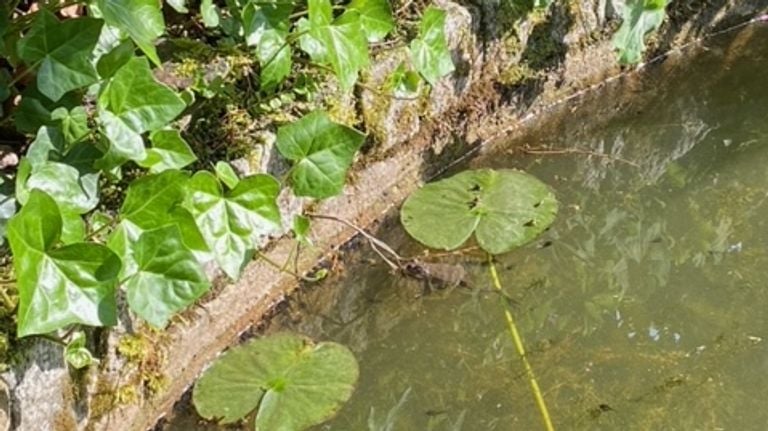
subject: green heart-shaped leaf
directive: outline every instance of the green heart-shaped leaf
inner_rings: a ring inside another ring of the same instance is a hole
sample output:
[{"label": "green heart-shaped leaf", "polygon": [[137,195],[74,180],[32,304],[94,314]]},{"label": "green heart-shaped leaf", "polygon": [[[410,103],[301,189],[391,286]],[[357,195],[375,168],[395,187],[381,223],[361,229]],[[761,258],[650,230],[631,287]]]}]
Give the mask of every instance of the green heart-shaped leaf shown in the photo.
[{"label": "green heart-shaped leaf", "polygon": [[366,35],[368,42],[374,43],[383,40],[395,26],[391,11],[390,2],[386,0],[352,0],[348,6],[348,10],[358,11],[362,28]]},{"label": "green heart-shaped leaf", "polygon": [[423,13],[418,37],[412,41],[410,46],[411,60],[415,68],[431,85],[435,85],[439,79],[455,70],[453,62],[447,44],[444,31],[446,12],[431,6]]},{"label": "green heart-shaped leaf", "polygon": [[354,129],[332,122],[324,111],[316,111],[295,122],[279,129],[276,144],[281,155],[294,162],[291,172],[292,187],[297,195],[318,198],[326,198],[341,193],[347,173],[355,154],[364,142],[364,135]]},{"label": "green heart-shaped leaf", "polygon": [[159,65],[160,61],[154,45],[156,39],[165,32],[165,24],[161,8],[161,2],[157,0],[96,0],[97,5],[104,19],[108,24],[116,27],[127,33],[152,62]]},{"label": "green heart-shaped leaf", "polygon": [[150,136],[152,147],[147,150],[146,158],[137,163],[142,167],[149,168],[150,172],[156,173],[171,169],[180,169],[185,167],[196,161],[197,157],[187,143],[181,136],[180,132],[176,130],[165,129],[153,132]]},{"label": "green heart-shaped leaf", "polygon": [[256,408],[255,430],[300,431],[331,418],[350,397],[359,375],[358,365],[352,353],[345,346],[328,342],[316,344],[302,336],[282,333],[252,341],[227,351],[207,370],[196,384],[193,393],[193,402],[199,414],[207,419],[216,419],[223,423],[238,421]]},{"label": "green heart-shaped leaf", "polygon": [[62,218],[56,202],[44,192],[35,189],[30,192],[26,205],[8,223],[8,238],[14,257],[14,265],[18,280],[17,285],[19,290],[18,333],[20,337],[51,332],[71,324],[78,323],[94,326],[115,325],[116,318],[115,288],[121,265],[119,258],[105,246],[95,244],[79,243],[57,248],[62,228]]},{"label": "green heart-shaped leaf", "polygon": [[498,170],[483,169],[463,172],[449,178],[425,185],[406,200],[401,210],[401,220],[407,232],[418,241],[432,248],[451,250],[462,246],[474,232],[478,243],[488,253],[497,254],[507,252],[532,240],[552,224],[557,212],[557,200],[548,187],[533,176],[514,170]]},{"label": "green heart-shaped leaf", "polygon": [[57,101],[67,92],[90,85],[99,79],[91,59],[93,51],[98,41],[103,21],[85,17],[65,20],[61,22],[46,8],[39,12],[29,32],[17,44],[19,56],[31,67],[38,67],[37,82],[39,91],[53,101]]},{"label": "green heart-shaped leaf", "polygon": [[192,303],[209,289],[210,284],[194,255],[185,246],[178,225],[170,225],[142,233],[138,240],[130,244],[135,265],[135,270],[127,279],[123,285],[126,290],[128,304],[137,315],[156,327],[161,328],[165,327],[172,316]]},{"label": "green heart-shaped leaf", "polygon": [[118,70],[98,98],[99,121],[103,132],[110,142],[114,153],[132,160],[140,161],[145,159],[146,153],[141,133],[161,129],[180,114],[186,106],[183,100],[172,90],[156,81],[145,58],[134,57]]},{"label": "green heart-shaped leaf", "polygon": [[628,0],[624,6],[622,25],[613,37],[613,45],[618,51],[619,62],[623,64],[635,64],[640,62],[645,48],[644,38],[646,34],[657,29],[663,22],[665,15],[665,9],[669,0]]},{"label": "green heart-shaped leaf", "polygon": [[276,202],[279,191],[279,183],[269,175],[255,175],[241,179],[233,189],[224,194],[218,179],[210,172],[197,172],[187,184],[187,196],[185,206],[193,215],[207,244],[212,251],[217,262],[230,278],[237,279],[243,267],[251,257],[252,252],[261,237],[275,232],[281,225],[279,209]]}]

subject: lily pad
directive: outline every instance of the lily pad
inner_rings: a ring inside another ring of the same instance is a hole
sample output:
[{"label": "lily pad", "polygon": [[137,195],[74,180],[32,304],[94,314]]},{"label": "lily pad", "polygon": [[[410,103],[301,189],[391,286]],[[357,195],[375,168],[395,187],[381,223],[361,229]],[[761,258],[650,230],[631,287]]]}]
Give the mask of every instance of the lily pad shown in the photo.
[{"label": "lily pad", "polygon": [[531,241],[544,231],[554,220],[558,209],[557,200],[547,185],[530,175],[520,171],[506,169],[500,170],[483,169],[462,172],[450,178],[428,184],[411,195],[404,204],[401,211],[401,220],[407,232],[418,241],[432,248],[450,250],[458,248],[474,233],[480,247],[492,254],[504,253]]},{"label": "lily pad", "polygon": [[330,419],[350,397],[359,374],[358,365],[352,353],[344,346],[330,342],[316,343],[300,335],[282,333],[259,339],[225,352],[203,375],[194,388],[193,401],[198,413],[206,419],[217,419],[221,423],[232,423],[255,411],[255,430],[298,431]]}]

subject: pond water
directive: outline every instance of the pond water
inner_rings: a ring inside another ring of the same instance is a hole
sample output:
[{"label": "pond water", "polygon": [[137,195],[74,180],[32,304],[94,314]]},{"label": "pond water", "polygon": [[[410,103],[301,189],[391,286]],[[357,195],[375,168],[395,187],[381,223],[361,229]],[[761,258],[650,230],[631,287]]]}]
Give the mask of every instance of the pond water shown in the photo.
[{"label": "pond water", "polygon": [[[561,115],[537,131],[491,147],[463,167],[522,168],[551,185],[561,203],[560,213],[553,227],[534,243],[496,258],[503,284],[557,429],[572,430],[740,430],[765,429],[768,419],[768,297],[768,60],[768,29],[756,26],[719,42],[689,60],[664,64],[593,95],[580,107]],[[360,361],[361,373],[358,389],[336,418],[314,430],[423,431],[528,430],[543,429],[524,372],[507,333],[498,294],[492,292],[486,262],[473,252],[441,259],[465,267],[467,287],[426,290],[422,282],[395,275],[360,241],[344,254],[333,278],[308,287],[291,299],[267,331],[292,330],[319,340],[333,340],[349,346]],[[423,248],[406,237],[394,216],[375,233],[404,255],[423,254]],[[525,155],[515,149],[524,145],[550,153]],[[193,429],[187,422],[167,429]]]}]

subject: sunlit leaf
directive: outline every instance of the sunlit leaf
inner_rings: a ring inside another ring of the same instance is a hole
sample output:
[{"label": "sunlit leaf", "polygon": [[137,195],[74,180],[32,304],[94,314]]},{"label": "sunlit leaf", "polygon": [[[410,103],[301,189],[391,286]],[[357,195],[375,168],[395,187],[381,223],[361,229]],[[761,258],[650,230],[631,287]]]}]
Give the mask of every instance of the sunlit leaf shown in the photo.
[{"label": "sunlit leaf", "polygon": [[160,61],[154,45],[157,38],[165,32],[165,23],[162,12],[160,1],[156,0],[96,0],[97,5],[104,19],[108,24],[116,27],[126,32],[153,63],[159,65]]},{"label": "sunlit leaf", "polygon": [[275,30],[271,30],[264,33],[257,48],[257,56],[261,65],[260,80],[261,88],[265,91],[271,91],[285,79],[290,74],[292,65],[292,50],[290,45],[287,41],[286,36],[282,32]]},{"label": "sunlit leaf", "polygon": [[213,0],[202,0],[200,6],[202,20],[204,25],[208,28],[214,28],[219,26],[219,18],[220,20],[218,8],[213,2]]},{"label": "sunlit leaf", "polygon": [[78,106],[70,110],[60,107],[51,112],[51,119],[59,122],[59,126],[64,137],[69,144],[74,143],[85,137],[89,132],[87,112],[83,106]]},{"label": "sunlit leaf", "polygon": [[33,167],[30,174],[27,178],[17,182],[17,195],[20,202],[25,205],[28,195],[27,190],[38,189],[44,191],[54,198],[62,211],[77,214],[83,214],[95,208],[99,201],[98,184],[99,174],[94,172],[83,174],[76,168],[68,164],[50,161],[44,161]]},{"label": "sunlit leaf", "polygon": [[126,39],[113,48],[108,52],[99,58],[96,66],[99,76],[106,79],[111,77],[123,66],[135,56],[135,45],[131,40]]},{"label": "sunlit leaf", "polygon": [[430,85],[435,85],[439,79],[455,70],[451,55],[446,40],[444,31],[446,12],[431,6],[423,13],[418,37],[412,41],[410,46],[411,60],[417,70]]},{"label": "sunlit leaf", "polygon": [[215,166],[215,172],[218,179],[223,183],[230,189],[232,189],[236,187],[240,180],[239,177],[230,164],[224,161],[218,161]]},{"label": "sunlit leaf", "polygon": [[531,175],[515,170],[498,170],[483,169],[462,172],[452,177],[425,185],[406,200],[401,210],[401,220],[407,232],[421,243],[433,248],[451,250],[460,247],[474,233],[480,247],[492,254],[504,253],[527,243],[537,237],[554,221],[557,211],[557,200],[546,185]]},{"label": "sunlit leaf", "polygon": [[185,140],[181,136],[180,132],[176,130],[165,129],[153,132],[150,136],[152,147],[147,150],[146,158],[137,163],[141,166],[150,169],[150,172],[156,173],[171,169],[180,169],[186,167],[198,159]]},{"label": "sunlit leaf", "polygon": [[669,0],[628,0],[624,5],[622,25],[614,36],[613,45],[618,51],[619,62],[623,64],[635,64],[641,62],[645,47],[644,39],[646,34],[659,28],[663,21],[666,14],[665,9]]},{"label": "sunlit leaf", "polygon": [[[360,20],[360,14],[355,11],[349,11],[332,23],[329,18],[330,0],[309,0],[309,36],[315,40],[317,44],[322,45],[322,51],[315,48],[314,41],[308,45],[312,48],[307,52],[317,63],[330,64],[343,89],[349,89],[355,84],[360,70],[369,64],[368,46]],[[306,44],[301,44],[303,49]]]},{"label": "sunlit leaf", "polygon": [[120,259],[106,247],[95,244],[81,243],[57,247],[61,233],[62,221],[58,206],[52,198],[42,191],[32,190],[25,206],[8,223],[8,238],[14,257],[14,265],[18,280],[19,302],[17,322],[19,336],[48,333],[74,323],[79,323],[93,326],[114,325],[116,321],[115,286],[120,267]]},{"label": "sunlit leaf", "polygon": [[356,130],[339,124],[333,123],[324,111],[315,111],[299,120],[279,129],[276,144],[281,154],[294,163],[291,172],[292,186],[297,195],[318,198],[326,198],[341,193],[347,173],[355,154],[364,142],[364,135]]},{"label": "sunlit leaf", "polygon": [[352,0],[348,6],[348,10],[353,10],[358,12],[362,28],[366,35],[368,42],[374,43],[383,40],[395,26],[389,0]]},{"label": "sunlit leaf", "polygon": [[255,430],[301,431],[331,418],[351,396],[359,374],[357,362],[352,353],[344,346],[330,342],[317,343],[298,335],[280,333],[271,336],[255,340],[227,351],[206,371],[196,384],[193,393],[193,402],[199,414],[205,418],[218,420],[222,423],[233,423],[256,409]]},{"label": "sunlit leaf", "polygon": [[99,119],[102,129],[112,145],[114,153],[136,161],[145,160],[146,154],[141,134],[145,132],[157,130],[165,126],[183,111],[185,103],[173,90],[157,82],[152,74],[148,62],[143,58],[135,57],[117,71],[98,99]]},{"label": "sunlit leaf", "polygon": [[245,36],[247,45],[259,47],[265,34],[269,32],[278,32],[285,36],[290,28],[290,23],[289,18],[294,8],[294,3],[281,1],[275,2],[251,2],[247,3],[242,12],[243,29]]},{"label": "sunlit leaf", "polygon": [[81,369],[89,366],[97,361],[86,347],[86,337],[84,331],[77,331],[72,335],[72,339],[67,344],[64,351],[64,355],[65,359],[69,365],[76,369]]},{"label": "sunlit leaf", "polygon": [[237,279],[243,267],[250,259],[258,240],[263,236],[275,232],[280,226],[280,215],[276,200],[279,190],[279,183],[269,175],[255,175],[241,179],[235,188],[225,193],[216,177],[208,172],[197,172],[187,184],[186,206],[193,215],[201,231],[217,262],[230,278]]},{"label": "sunlit leaf", "polygon": [[12,182],[3,177],[0,176],[0,245],[4,245],[5,241],[6,231],[8,222],[16,212],[16,200],[14,195]]},{"label": "sunlit leaf", "polygon": [[165,2],[169,5],[177,12],[184,14],[188,13],[187,2],[187,0],[165,0]]},{"label": "sunlit leaf", "polygon": [[128,304],[137,315],[156,327],[161,328],[165,327],[171,317],[191,304],[209,289],[210,285],[201,267],[193,254],[184,245],[181,233],[178,226],[171,225],[145,232],[131,245],[133,258],[136,264],[135,272],[129,275],[123,286],[126,290]]},{"label": "sunlit leaf", "polygon": [[87,86],[97,81],[98,77],[91,60],[92,53],[97,42],[103,24],[101,20],[85,17],[65,20],[61,23],[49,10],[43,9],[37,15],[29,32],[17,43],[18,54],[30,67],[37,68],[37,82],[39,91],[53,101],[58,101],[66,92]]}]

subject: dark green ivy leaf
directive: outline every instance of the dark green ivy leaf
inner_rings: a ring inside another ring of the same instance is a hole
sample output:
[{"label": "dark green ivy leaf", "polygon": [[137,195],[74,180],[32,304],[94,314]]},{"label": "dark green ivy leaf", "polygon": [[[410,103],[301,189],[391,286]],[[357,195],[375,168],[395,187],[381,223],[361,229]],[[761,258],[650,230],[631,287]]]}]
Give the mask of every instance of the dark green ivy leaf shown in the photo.
[{"label": "dark green ivy leaf", "polygon": [[165,32],[165,24],[159,0],[96,0],[97,5],[106,23],[120,29],[127,33],[152,62],[158,65],[161,64],[154,45],[156,39]]},{"label": "dark green ivy leaf", "polygon": [[131,244],[133,258],[136,264],[135,271],[129,275],[123,286],[126,290],[128,304],[137,315],[156,327],[161,328],[165,327],[171,317],[191,304],[209,289],[210,285],[200,265],[193,254],[184,245],[181,233],[178,226],[170,225],[142,233],[138,240]]},{"label": "dark green ivy leaf", "polygon": [[104,246],[90,243],[80,243],[57,247],[62,229],[62,219],[56,202],[44,192],[32,189],[26,205],[8,223],[8,238],[14,258],[14,266],[18,278],[19,304],[17,323],[19,337],[48,333],[72,324],[79,323],[93,326],[114,325],[116,321],[115,287],[121,264],[118,257]]},{"label": "dark green ivy leaf", "polygon": [[171,169],[180,169],[186,167],[198,159],[185,140],[181,136],[180,131],[169,129],[154,131],[150,136],[152,147],[147,150],[147,157],[138,163],[141,167],[149,168],[151,172],[156,173]]},{"label": "dark green ivy leaf", "polygon": [[281,225],[279,209],[276,202],[280,187],[278,182],[269,175],[255,175],[241,179],[235,188],[225,193],[216,177],[208,172],[197,172],[188,183],[186,206],[193,215],[202,234],[220,266],[230,278],[237,279],[242,269],[251,257],[253,251],[261,237],[275,232]]},{"label": "dark green ivy leaf", "polygon": [[315,111],[299,120],[279,129],[276,144],[280,154],[295,163],[291,170],[291,178],[293,189],[297,195],[321,199],[339,194],[343,187],[347,173],[355,154],[364,142],[365,136],[356,130],[339,124],[333,123],[324,111]]},{"label": "dark green ivy leaf", "polygon": [[61,23],[49,10],[43,9],[38,14],[30,30],[18,44],[18,54],[31,68],[37,68],[37,82],[39,91],[53,101],[57,101],[67,92],[90,85],[98,80],[98,76],[91,60],[92,53],[98,41],[103,21],[85,17],[65,20]]},{"label": "dark green ivy leaf", "polygon": [[418,37],[412,41],[410,46],[411,60],[416,69],[431,85],[435,85],[439,79],[455,70],[447,44],[444,32],[446,13],[442,10],[430,6],[423,14]]}]

